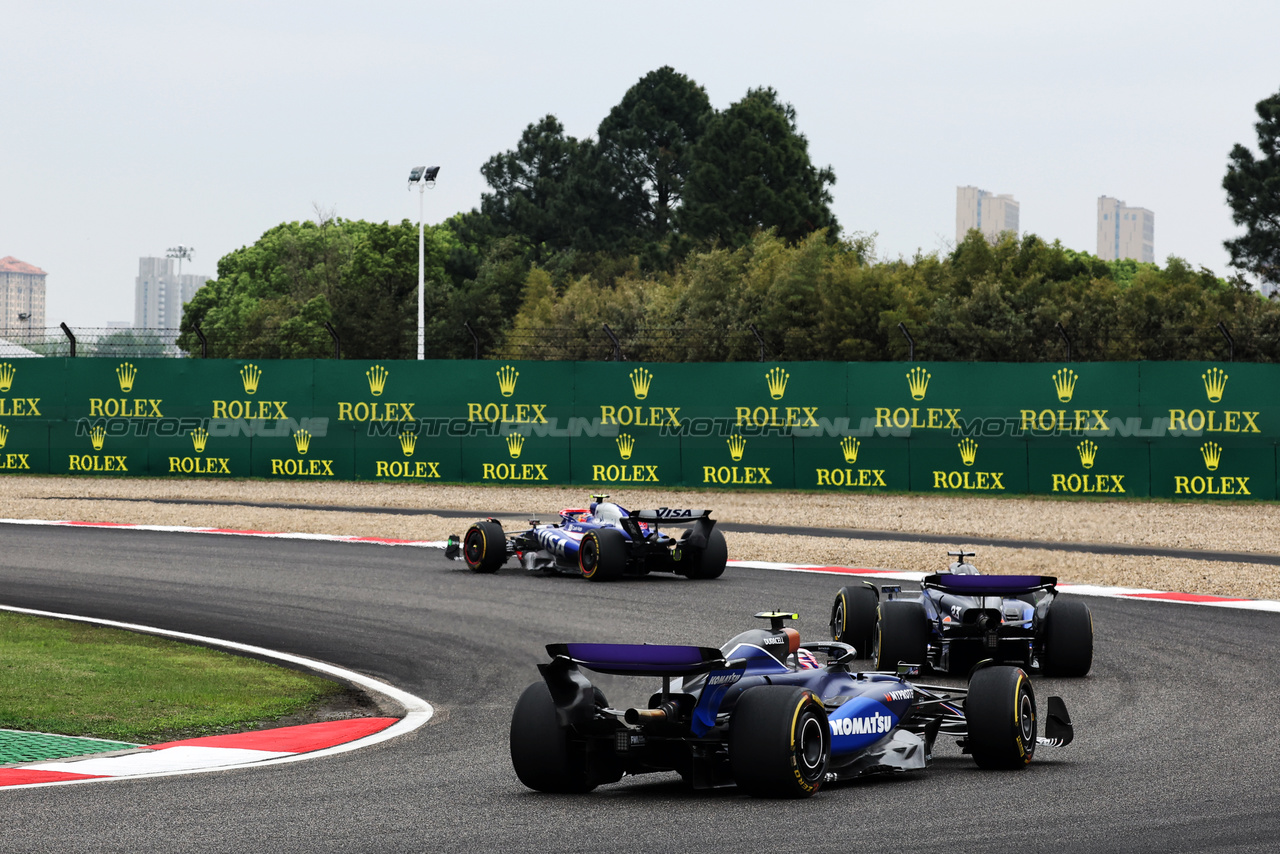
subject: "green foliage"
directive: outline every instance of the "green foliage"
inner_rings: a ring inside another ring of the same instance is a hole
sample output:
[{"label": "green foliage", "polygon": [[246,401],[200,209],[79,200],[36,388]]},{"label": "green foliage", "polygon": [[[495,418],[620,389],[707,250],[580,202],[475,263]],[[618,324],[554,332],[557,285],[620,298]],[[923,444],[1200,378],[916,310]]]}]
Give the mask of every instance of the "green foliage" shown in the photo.
[{"label": "green foliage", "polygon": [[1259,102],[1256,107],[1259,120],[1255,125],[1261,157],[1257,157],[1244,145],[1236,144],[1230,154],[1227,172],[1223,180],[1234,223],[1246,227],[1245,235],[1224,242],[1225,248],[1230,252],[1232,265],[1252,273],[1270,285],[1280,285],[1280,92]]},{"label": "green foliage", "polygon": [[[397,225],[337,219],[284,223],[269,230],[255,243],[230,253],[218,261],[218,276],[196,292],[184,310],[178,345],[187,352],[200,352],[194,325],[198,323],[209,341],[209,357],[236,358],[320,358],[332,355],[332,340],[323,324],[330,321],[342,339],[344,356],[355,358],[411,358],[416,352],[417,268],[417,226],[406,220]],[[458,241],[450,227],[426,228],[425,278],[432,292],[449,291],[443,263]]]},{"label": "green foliage", "polygon": [[828,188],[836,181],[831,168],[816,169],[810,161],[806,138],[797,131],[794,107],[779,102],[773,88],[750,90],[745,98],[709,120],[705,131],[692,150],[693,163],[685,188],[685,201],[678,218],[684,232],[695,240],[717,240],[736,247],[745,244],[758,231],[773,229],[783,239],[795,241],[824,228],[834,237],[838,227],[829,207],[832,199]]}]

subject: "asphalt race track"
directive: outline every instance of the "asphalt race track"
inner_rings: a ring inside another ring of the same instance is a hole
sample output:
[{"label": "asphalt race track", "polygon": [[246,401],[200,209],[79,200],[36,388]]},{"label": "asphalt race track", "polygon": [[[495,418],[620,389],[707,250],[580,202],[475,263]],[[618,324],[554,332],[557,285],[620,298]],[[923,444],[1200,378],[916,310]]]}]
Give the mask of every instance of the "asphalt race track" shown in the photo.
[{"label": "asphalt race track", "polygon": [[[982,772],[941,738],[934,766],[922,773],[827,787],[810,801],[751,800],[730,789],[693,793],[673,774],[628,779],[585,796],[546,796],[523,789],[510,767],[507,739],[510,711],[551,641],[582,640],[718,644],[748,625],[758,609],[796,609],[803,638],[825,638],[828,610],[839,580],[826,576],[730,568],[719,581],[698,583],[660,575],[603,585],[567,578],[526,577],[511,567],[493,576],[473,575],[435,550],[149,532],[4,526],[0,558],[0,602],[192,632],[317,658],[387,680],[430,701],[437,711],[428,725],[407,736],[356,752],[294,764],[176,777],[1,791],[0,850],[61,852],[302,851],[384,852],[829,851],[1276,851],[1280,846],[1280,665],[1274,650],[1280,614],[1091,598],[1097,636],[1093,673],[1081,681],[1036,679],[1037,695],[1063,695],[1076,723],[1076,743],[1059,751],[1041,748],[1033,765],[1023,772]],[[599,679],[613,707],[643,702],[657,680]]]}]

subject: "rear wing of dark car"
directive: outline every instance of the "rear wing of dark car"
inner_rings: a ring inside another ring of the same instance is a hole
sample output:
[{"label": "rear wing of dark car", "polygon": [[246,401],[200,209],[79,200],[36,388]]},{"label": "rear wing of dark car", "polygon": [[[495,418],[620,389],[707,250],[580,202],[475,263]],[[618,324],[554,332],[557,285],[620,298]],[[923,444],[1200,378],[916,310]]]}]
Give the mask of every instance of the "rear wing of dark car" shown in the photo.
[{"label": "rear wing of dark car", "polygon": [[[675,524],[687,524],[693,526],[685,540],[688,546],[694,548],[706,548],[708,538],[716,522],[710,518],[711,510],[707,509],[663,508],[629,511],[629,518],[657,526]],[[629,532],[634,538],[636,533]]]},{"label": "rear wing of dark car", "polygon": [[1039,590],[1055,591],[1057,577],[1026,575],[980,575],[941,573],[927,576],[922,581],[922,586],[958,595],[979,596],[985,595],[996,596],[1007,596],[1029,593]]},{"label": "rear wing of dark car", "polygon": [[723,656],[719,649],[681,645],[586,643],[548,644],[546,649],[553,659],[566,659],[575,665],[598,672],[619,675],[654,676],[691,676],[726,666]]}]

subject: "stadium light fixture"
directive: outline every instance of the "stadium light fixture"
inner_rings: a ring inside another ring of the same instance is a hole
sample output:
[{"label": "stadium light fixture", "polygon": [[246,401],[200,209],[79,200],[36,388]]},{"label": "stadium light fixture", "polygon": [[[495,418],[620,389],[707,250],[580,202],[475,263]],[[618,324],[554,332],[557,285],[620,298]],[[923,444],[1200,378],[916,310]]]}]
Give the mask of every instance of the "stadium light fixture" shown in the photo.
[{"label": "stadium light fixture", "polygon": [[423,360],[425,356],[424,317],[424,228],[423,223],[425,190],[429,187],[434,187],[440,166],[420,166],[411,168],[408,187],[411,191],[416,184],[419,190],[419,218],[418,298],[417,321],[417,360]]}]

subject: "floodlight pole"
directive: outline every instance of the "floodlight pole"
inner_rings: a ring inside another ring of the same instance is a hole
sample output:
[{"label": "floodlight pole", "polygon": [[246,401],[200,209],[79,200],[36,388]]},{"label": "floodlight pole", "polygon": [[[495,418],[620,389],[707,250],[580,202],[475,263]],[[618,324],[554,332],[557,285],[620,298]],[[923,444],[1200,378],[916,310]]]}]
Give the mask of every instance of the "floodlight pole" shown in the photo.
[{"label": "floodlight pole", "polygon": [[424,205],[425,189],[429,186],[433,187],[439,167],[424,167],[413,167],[409,180],[410,190],[417,183],[419,191],[419,200],[418,293],[417,322],[417,360],[425,360],[424,302],[424,273],[425,255],[424,232]]},{"label": "floodlight pole", "polygon": [[181,276],[182,263],[183,259],[192,260],[195,251],[194,247],[179,244],[178,246],[167,249],[166,253],[166,257],[171,258],[175,258],[179,261],[178,268],[178,275]]}]

